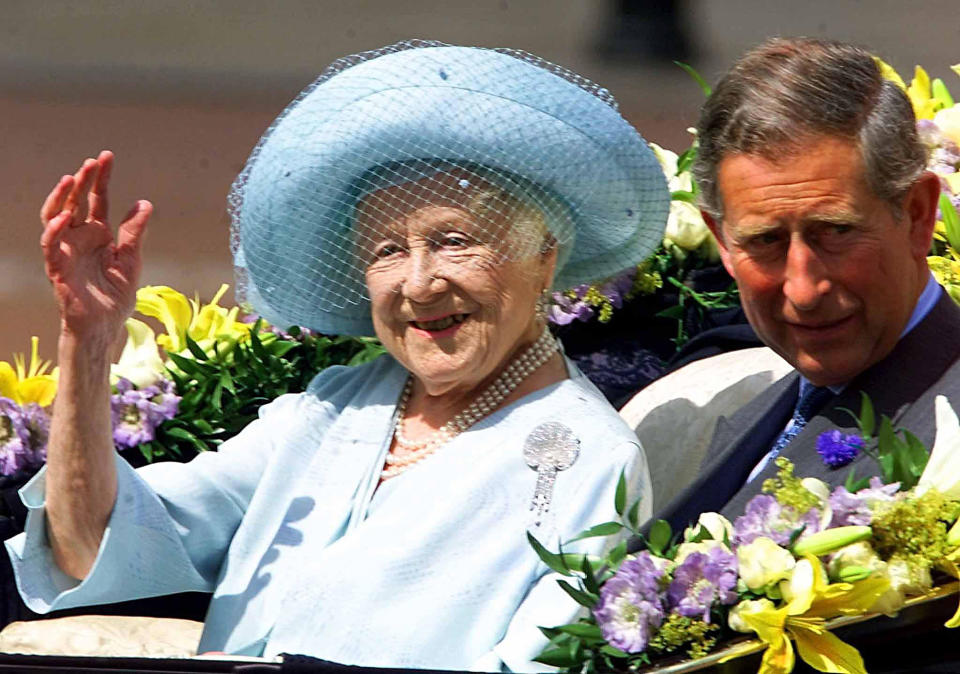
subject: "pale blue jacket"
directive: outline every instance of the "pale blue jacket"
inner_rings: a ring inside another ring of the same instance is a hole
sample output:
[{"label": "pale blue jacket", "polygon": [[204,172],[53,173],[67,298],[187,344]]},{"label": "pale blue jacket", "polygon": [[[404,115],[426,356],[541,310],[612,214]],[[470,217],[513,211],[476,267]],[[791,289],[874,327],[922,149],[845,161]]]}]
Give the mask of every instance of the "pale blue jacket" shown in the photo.
[{"label": "pale blue jacket", "polygon": [[[118,495],[94,567],[82,583],[67,577],[53,563],[44,525],[44,477],[41,473],[20,492],[29,512],[25,533],[6,542],[26,605],[37,612],[186,591],[214,592],[199,650],[270,656],[284,652],[301,653],[349,664],[419,668],[532,670],[530,660],[546,643],[535,626],[566,623],[578,611],[528,545],[527,530],[553,549],[585,528],[613,518],[614,488],[622,469],[639,492],[649,494],[647,465],[633,433],[571,363],[571,378],[534,393],[494,413],[403,474],[376,487],[392,431],[392,418],[407,372],[388,355],[359,368],[331,367],[318,376],[304,394],[283,396],[261,409],[260,418],[215,453],[202,454],[189,464],[160,463],[134,471],[118,457]],[[551,419],[568,425],[581,440],[579,460],[557,476],[551,511],[539,527],[534,527],[530,508],[537,476],[521,456],[524,439],[535,426]],[[599,553],[602,540],[592,539],[572,548]]]}]

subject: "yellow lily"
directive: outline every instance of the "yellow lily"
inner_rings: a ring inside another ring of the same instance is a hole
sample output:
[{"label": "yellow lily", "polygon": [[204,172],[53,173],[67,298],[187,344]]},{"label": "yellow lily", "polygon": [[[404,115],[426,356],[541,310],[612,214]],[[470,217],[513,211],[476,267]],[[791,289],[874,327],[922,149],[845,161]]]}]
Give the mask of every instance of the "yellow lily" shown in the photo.
[{"label": "yellow lily", "polygon": [[842,641],[826,629],[826,619],[840,615],[857,615],[866,613],[890,585],[886,578],[870,578],[854,583],[829,583],[824,568],[815,556],[809,555],[797,562],[790,580],[780,584],[786,604],[777,609],[768,603],[755,602],[738,612],[739,618],[757,633],[766,647],[758,674],[786,674],[792,671],[795,661],[794,647],[791,638],[796,642],[796,649],[802,659],[814,669],[851,674],[866,674],[862,658],[856,649]]},{"label": "yellow lily", "polygon": [[911,102],[917,119],[932,119],[934,115],[943,105],[943,101],[933,95],[932,85],[929,76],[922,67],[916,65],[914,77],[906,91]]},{"label": "yellow lily", "polygon": [[874,57],[874,59],[880,69],[883,78],[891,81],[906,92],[907,88],[903,80],[893,67],[878,57]]},{"label": "yellow lily", "polygon": [[219,301],[229,287],[224,283],[209,303],[201,305],[199,299],[189,300],[182,294],[167,286],[146,286],[138,290],[136,308],[142,314],[158,319],[164,326],[167,334],[156,337],[156,342],[168,352],[179,353],[187,349],[187,335],[207,352],[212,351],[214,344],[229,347],[248,335],[251,325],[236,321],[240,308],[227,309],[218,305]]},{"label": "yellow lily", "polygon": [[40,360],[38,356],[38,339],[35,335],[31,340],[31,356],[28,368],[25,357],[22,353],[14,355],[14,368],[8,362],[0,361],[0,396],[10,399],[20,405],[35,403],[45,407],[51,404],[56,394],[58,369],[54,368],[48,375],[47,371],[52,362]]}]

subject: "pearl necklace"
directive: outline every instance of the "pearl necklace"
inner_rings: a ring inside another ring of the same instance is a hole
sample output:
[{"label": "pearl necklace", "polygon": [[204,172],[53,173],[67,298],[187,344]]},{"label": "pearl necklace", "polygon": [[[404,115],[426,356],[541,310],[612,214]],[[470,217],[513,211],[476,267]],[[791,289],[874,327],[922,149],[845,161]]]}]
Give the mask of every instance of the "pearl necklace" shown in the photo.
[{"label": "pearl necklace", "polygon": [[404,454],[388,453],[380,478],[385,480],[398,475],[414,464],[429,456],[439,447],[470,427],[498,407],[509,394],[556,353],[559,347],[548,328],[544,327],[543,331],[536,341],[524,352],[510,362],[493,383],[484,390],[474,402],[443,425],[439,430],[422,440],[411,440],[404,435],[403,426],[407,406],[413,389],[413,377],[408,377],[395,414],[394,438],[397,447],[407,450]]}]

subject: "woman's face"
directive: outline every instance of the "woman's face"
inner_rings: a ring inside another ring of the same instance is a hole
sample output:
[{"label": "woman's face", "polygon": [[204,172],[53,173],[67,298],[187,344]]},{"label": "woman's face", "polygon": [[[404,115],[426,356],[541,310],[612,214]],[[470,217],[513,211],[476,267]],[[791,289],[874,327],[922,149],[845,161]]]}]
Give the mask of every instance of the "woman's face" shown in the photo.
[{"label": "woman's face", "polygon": [[542,251],[543,231],[531,236],[530,227],[511,227],[512,215],[505,212],[479,216],[466,207],[471,195],[491,187],[471,175],[468,183],[463,176],[448,173],[371,193],[358,206],[356,220],[357,243],[363,254],[375,332],[389,352],[435,395],[474,389],[496,374],[521,345],[534,341],[541,330],[534,318],[537,297],[551,282],[556,253]]}]

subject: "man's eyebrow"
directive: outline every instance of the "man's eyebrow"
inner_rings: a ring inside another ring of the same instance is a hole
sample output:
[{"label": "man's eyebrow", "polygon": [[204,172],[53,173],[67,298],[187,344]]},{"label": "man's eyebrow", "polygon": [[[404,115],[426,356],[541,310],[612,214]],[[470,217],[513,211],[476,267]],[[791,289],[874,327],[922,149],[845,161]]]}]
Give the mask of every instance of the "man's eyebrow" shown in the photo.
[{"label": "man's eyebrow", "polygon": [[863,215],[854,211],[838,210],[812,214],[804,218],[805,221],[810,222],[833,224],[856,224],[863,221]]},{"label": "man's eyebrow", "polygon": [[774,231],[782,227],[782,223],[776,220],[749,220],[736,223],[728,230],[731,237],[735,240],[742,241],[756,236]]}]

